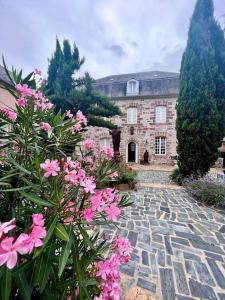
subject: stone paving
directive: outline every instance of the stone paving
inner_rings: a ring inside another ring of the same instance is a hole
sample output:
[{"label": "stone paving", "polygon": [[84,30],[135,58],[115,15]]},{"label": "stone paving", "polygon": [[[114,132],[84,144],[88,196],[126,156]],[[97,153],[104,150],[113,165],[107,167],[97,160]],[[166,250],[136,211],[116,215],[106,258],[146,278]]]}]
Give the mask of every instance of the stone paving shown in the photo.
[{"label": "stone paving", "polygon": [[[212,299],[225,300],[225,213],[202,205],[190,197],[184,189],[171,189],[163,188],[139,188],[135,191],[128,192],[130,198],[133,202],[133,206],[126,208],[126,214],[127,218],[118,222],[116,231],[107,230],[105,234],[121,234],[129,239],[134,249],[131,260],[129,264],[121,268],[121,273],[126,275],[126,289],[135,284],[146,290],[149,294],[153,296],[157,299],[170,300]],[[165,173],[160,174],[145,172],[147,174],[139,174],[139,180],[143,179],[152,183],[158,175],[158,183],[162,183],[166,180]]]}]

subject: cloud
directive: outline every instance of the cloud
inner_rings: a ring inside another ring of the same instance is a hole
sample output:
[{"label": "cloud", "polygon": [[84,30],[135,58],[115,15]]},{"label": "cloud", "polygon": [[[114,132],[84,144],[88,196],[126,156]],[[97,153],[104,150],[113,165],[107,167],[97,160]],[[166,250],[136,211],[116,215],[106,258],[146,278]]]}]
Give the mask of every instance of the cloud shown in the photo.
[{"label": "cloud", "polygon": [[123,48],[119,45],[112,45],[106,48],[109,50],[114,54],[119,57],[125,56],[126,54],[126,53]]},{"label": "cloud", "polygon": [[[186,44],[188,28],[195,3],[195,0],[110,0],[63,0],[35,0],[31,1],[25,0],[16,1],[12,0],[0,0],[0,52],[4,54],[8,64],[23,69],[28,72],[36,67],[41,68],[46,74],[48,63],[47,58],[51,57],[55,47],[55,37],[58,36],[61,41],[65,38],[76,43],[80,51],[81,56],[85,56],[87,62],[82,66],[81,73],[88,71],[96,78],[108,75],[158,69],[169,71],[179,71],[181,58]],[[220,20],[225,12],[224,0],[214,0],[215,6],[215,14]]]}]

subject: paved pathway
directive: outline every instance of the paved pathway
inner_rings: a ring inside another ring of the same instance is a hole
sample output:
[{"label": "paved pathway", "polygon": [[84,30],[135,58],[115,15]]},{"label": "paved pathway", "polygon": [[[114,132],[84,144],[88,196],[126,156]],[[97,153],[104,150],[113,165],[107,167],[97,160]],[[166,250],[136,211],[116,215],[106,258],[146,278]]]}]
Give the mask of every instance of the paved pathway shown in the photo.
[{"label": "paved pathway", "polygon": [[[170,188],[143,188],[139,187],[137,191],[133,191],[129,192],[130,198],[134,204],[126,210],[127,219],[118,222],[118,228],[116,232],[125,236],[129,239],[134,248],[132,259],[128,265],[122,267],[121,272],[126,275],[126,287],[136,284],[146,290],[157,299],[170,300],[213,299],[225,300],[225,212],[222,213],[212,208],[205,207],[195,201],[182,189],[174,189],[171,185]],[[138,179],[145,178],[145,183],[153,184],[156,181],[155,176],[159,179],[157,184],[169,184],[169,178],[166,179],[166,174],[146,173],[140,174]]]}]

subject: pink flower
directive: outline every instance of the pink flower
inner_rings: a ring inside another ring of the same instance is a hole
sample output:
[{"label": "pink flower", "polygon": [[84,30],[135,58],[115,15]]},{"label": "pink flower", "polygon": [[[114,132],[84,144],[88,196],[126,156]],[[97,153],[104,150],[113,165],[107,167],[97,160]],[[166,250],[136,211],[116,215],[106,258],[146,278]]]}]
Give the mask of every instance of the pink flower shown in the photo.
[{"label": "pink flower", "polygon": [[66,115],[68,118],[72,118],[73,116],[73,115],[70,110],[68,110],[66,111]]},{"label": "pink flower", "polygon": [[28,253],[30,253],[34,250],[32,249],[35,248],[39,247],[43,245],[43,243],[42,239],[45,238],[47,233],[46,232],[45,228],[41,226],[34,226],[31,233],[25,243],[27,248],[29,249]]},{"label": "pink flower", "polygon": [[120,174],[116,171],[110,175],[109,178],[112,179],[116,179],[119,175]]},{"label": "pink flower", "polygon": [[41,122],[41,129],[46,132],[50,131],[52,128],[50,124],[45,122]]},{"label": "pink flower", "polygon": [[84,210],[83,215],[84,219],[88,222],[94,221],[93,220],[94,214],[92,210],[93,209],[88,208]]},{"label": "pink flower", "polygon": [[117,221],[117,217],[120,215],[121,211],[121,209],[114,204],[111,204],[109,207],[105,208],[105,211],[107,215],[107,219],[110,220],[114,221],[113,222]]},{"label": "pink flower", "polygon": [[86,193],[90,193],[89,192],[93,194],[96,187],[96,185],[94,181],[94,178],[92,176],[88,176],[81,182],[81,186],[83,186]]},{"label": "pink flower", "polygon": [[94,147],[94,143],[95,144],[93,140],[91,139],[87,139],[85,140],[84,141],[84,148],[86,152],[88,152],[93,151]]},{"label": "pink flower", "polygon": [[3,223],[0,224],[0,240],[3,234],[6,234],[17,226],[14,224],[15,220],[15,219],[12,219],[11,221]]},{"label": "pink flower", "polygon": [[22,84],[24,85],[19,84],[15,84],[17,85],[15,86],[17,91],[23,95],[21,96],[32,96],[34,91],[30,88],[29,88],[27,84]]},{"label": "pink flower", "polygon": [[34,71],[34,74],[37,75],[41,76],[41,70],[40,70],[36,68]]},{"label": "pink flower", "polygon": [[67,157],[67,159],[65,163],[63,168],[66,173],[67,173],[78,166],[77,162],[78,163],[79,162],[73,161],[72,162],[71,157]]},{"label": "pink flower", "polygon": [[105,146],[100,149],[100,153],[104,155],[107,159],[109,159],[113,158],[114,153],[112,148],[110,147]]},{"label": "pink flower", "polygon": [[2,112],[5,116],[6,117],[10,120],[10,121],[15,122],[17,118],[17,113],[12,110],[8,108],[2,108],[1,110],[0,108],[0,112]]},{"label": "pink flower", "polygon": [[38,213],[37,214],[33,214],[32,216],[33,222],[33,226],[39,226],[43,227],[45,222],[42,214]]},{"label": "pink flower", "polygon": [[28,249],[27,248],[24,244],[24,242],[28,239],[28,235],[26,234],[21,234],[13,244],[14,238],[12,237],[7,237],[4,239],[2,241],[0,245],[0,266],[4,265],[6,263],[7,268],[11,269],[14,268],[17,262],[17,252],[21,254],[26,254]]},{"label": "pink flower", "polygon": [[117,236],[115,240],[114,241],[115,248],[116,254],[117,254],[119,258],[121,263],[127,263],[129,261],[132,251],[132,247],[128,239],[121,236]]},{"label": "pink flower", "polygon": [[27,103],[27,100],[24,98],[19,98],[15,101],[17,101],[18,106],[23,107],[23,108],[26,107]]},{"label": "pink flower", "polygon": [[60,171],[59,163],[58,160],[51,160],[47,159],[44,163],[40,164],[41,168],[45,171],[44,176],[48,178],[48,177],[53,176],[57,176],[59,171]]},{"label": "pink flower", "polygon": [[77,110],[76,116],[76,120],[79,122],[85,124],[83,125],[87,125],[87,119],[80,110],[78,112]]},{"label": "pink flower", "polygon": [[103,200],[102,196],[102,192],[98,190],[97,190],[93,196],[91,196],[90,201],[91,201],[92,209],[93,211],[97,211],[96,210],[100,212],[103,210],[103,207],[105,203]]}]

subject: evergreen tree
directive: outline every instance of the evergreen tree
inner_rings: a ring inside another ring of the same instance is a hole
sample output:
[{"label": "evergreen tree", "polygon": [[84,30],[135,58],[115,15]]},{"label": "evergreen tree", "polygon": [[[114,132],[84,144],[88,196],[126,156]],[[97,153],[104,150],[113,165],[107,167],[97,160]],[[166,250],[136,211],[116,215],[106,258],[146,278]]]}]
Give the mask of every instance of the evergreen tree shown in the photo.
[{"label": "evergreen tree", "polygon": [[224,108],[225,94],[224,67],[225,69],[224,42],[224,36],[220,27],[216,22],[213,16],[213,4],[212,0],[198,0],[192,17],[188,35],[188,39],[187,46],[182,59],[180,78],[180,92],[177,105],[177,119],[176,124],[178,144],[177,150],[178,154],[178,160],[179,176],[183,177],[191,175],[197,176],[205,174],[218,157],[218,149],[224,135],[224,111],[220,110]]},{"label": "evergreen tree", "polygon": [[74,44],[73,52],[67,39],[63,41],[63,50],[57,38],[56,41],[56,49],[51,59],[49,60],[48,75],[46,87],[46,92],[51,100],[55,105],[57,111],[61,110],[62,112],[69,110],[74,113],[78,110],[81,110],[88,118],[89,125],[102,127],[113,128],[114,126],[107,118],[120,114],[119,108],[111,101],[107,98],[97,93],[93,90],[93,80],[87,72],[82,78],[76,79],[74,76],[84,62],[84,58],[80,59],[79,49]]}]

